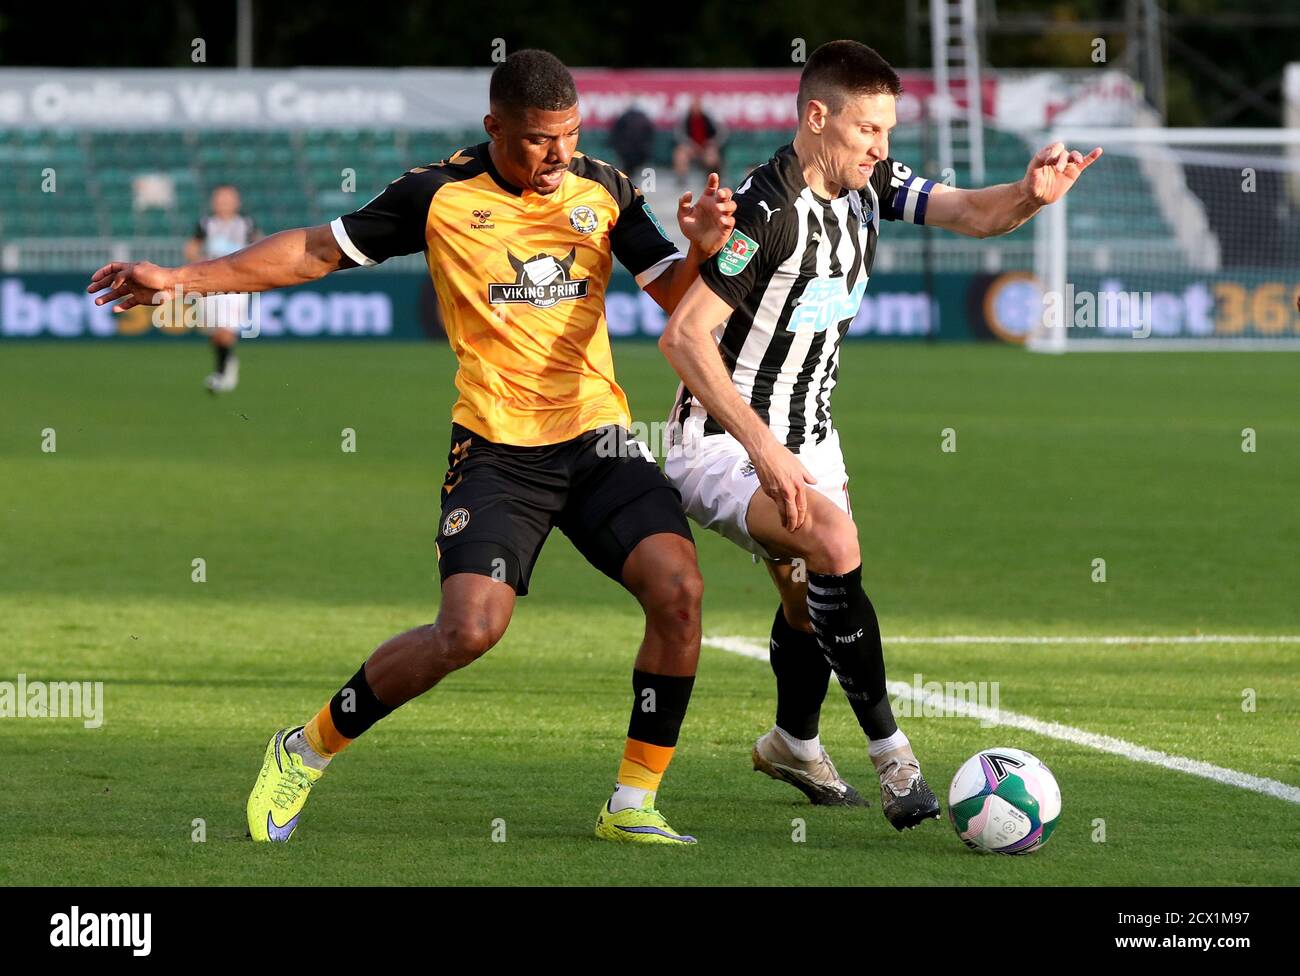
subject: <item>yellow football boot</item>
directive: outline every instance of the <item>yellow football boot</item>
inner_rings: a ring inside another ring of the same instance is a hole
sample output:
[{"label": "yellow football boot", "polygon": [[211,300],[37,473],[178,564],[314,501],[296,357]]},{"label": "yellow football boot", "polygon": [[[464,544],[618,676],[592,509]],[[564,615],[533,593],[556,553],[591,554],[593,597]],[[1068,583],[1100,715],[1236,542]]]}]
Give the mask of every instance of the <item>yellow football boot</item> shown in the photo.
[{"label": "yellow football boot", "polygon": [[652,844],[688,845],[698,843],[693,836],[679,834],[673,830],[662,815],[653,807],[654,793],[649,793],[642,808],[627,808],[615,813],[611,812],[607,801],[599,813],[594,834],[599,838],[613,841]]},{"label": "yellow football boot", "polygon": [[261,770],[247,802],[248,833],[254,841],[287,842],[297,828],[300,815],[312,786],[320,779],[323,773],[304,764],[302,758],[284,748],[284,742],[295,729],[277,730],[268,745]]}]

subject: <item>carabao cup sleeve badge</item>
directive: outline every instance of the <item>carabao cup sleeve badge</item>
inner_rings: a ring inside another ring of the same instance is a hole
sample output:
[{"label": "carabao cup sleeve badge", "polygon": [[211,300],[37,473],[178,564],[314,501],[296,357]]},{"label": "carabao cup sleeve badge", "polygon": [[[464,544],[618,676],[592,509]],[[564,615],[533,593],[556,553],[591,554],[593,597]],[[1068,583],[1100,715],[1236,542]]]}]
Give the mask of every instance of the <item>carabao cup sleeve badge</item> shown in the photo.
[{"label": "carabao cup sleeve badge", "polygon": [[759,249],[760,245],[749,237],[736,229],[718,254],[717,261],[719,271],[726,276],[736,276],[744,269]]}]

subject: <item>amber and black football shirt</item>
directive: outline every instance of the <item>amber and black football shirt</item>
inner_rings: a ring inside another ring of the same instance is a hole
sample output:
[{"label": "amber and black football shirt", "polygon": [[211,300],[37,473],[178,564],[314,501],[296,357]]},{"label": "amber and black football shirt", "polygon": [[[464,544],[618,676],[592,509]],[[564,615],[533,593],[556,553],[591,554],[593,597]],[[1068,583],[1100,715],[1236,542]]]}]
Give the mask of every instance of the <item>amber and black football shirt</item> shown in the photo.
[{"label": "amber and black football shirt", "polygon": [[486,143],[459,151],[443,162],[415,168],[397,179],[360,210],[336,219],[331,226],[342,251],[358,264],[370,266],[394,256],[424,252],[452,348],[459,362],[452,420],[494,442],[526,447],[558,443],[605,425],[631,423],[626,397],[615,381],[604,303],[614,257],[645,287],[681,254],[664,234],[644,198],[625,175],[609,164],[575,152],[559,188],[546,196],[508,184],[494,168]]}]

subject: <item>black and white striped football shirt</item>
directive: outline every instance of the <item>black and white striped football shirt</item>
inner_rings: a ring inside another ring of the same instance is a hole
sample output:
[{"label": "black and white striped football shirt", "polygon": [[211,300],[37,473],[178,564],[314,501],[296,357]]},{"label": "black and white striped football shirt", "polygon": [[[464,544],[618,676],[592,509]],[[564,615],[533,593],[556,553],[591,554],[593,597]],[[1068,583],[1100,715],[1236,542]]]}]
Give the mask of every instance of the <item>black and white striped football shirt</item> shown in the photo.
[{"label": "black and white striped football shirt", "polygon": [[248,246],[261,235],[252,218],[241,215],[223,219],[212,215],[207,215],[198,221],[193,237],[202,243],[204,256],[209,259],[222,257]]},{"label": "black and white striped football shirt", "polygon": [[[914,175],[909,167],[890,158],[874,167],[868,186],[860,191],[845,190],[833,201],[818,196],[807,185],[792,145],[786,145],[748,176],[736,191],[736,230],[717,256],[701,265],[700,276],[734,311],[716,331],[720,354],[738,392],[792,452],[825,439],[832,429],[831,396],[837,380],[840,343],[861,303],[874,258],[881,217],[923,224],[932,182]],[[679,390],[672,418],[679,424],[702,421],[705,435],[725,432],[683,385]]]}]

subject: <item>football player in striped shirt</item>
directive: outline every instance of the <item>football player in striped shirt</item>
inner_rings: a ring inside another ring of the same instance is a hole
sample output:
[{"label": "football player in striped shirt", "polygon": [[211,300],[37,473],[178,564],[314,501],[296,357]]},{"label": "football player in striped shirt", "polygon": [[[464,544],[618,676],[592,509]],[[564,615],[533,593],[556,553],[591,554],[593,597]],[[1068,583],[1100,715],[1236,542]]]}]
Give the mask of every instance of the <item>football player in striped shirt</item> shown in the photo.
[{"label": "football player in striped shirt", "polygon": [[771,633],[771,663],[777,679],[776,725],[753,747],[754,768],[792,784],[818,804],[862,804],[862,798],[838,773],[819,741],[819,713],[833,670],[868,740],[887,820],[901,831],[940,813],[906,735],[898,727],[888,701],[879,623],[863,585],[863,557],[847,491],[847,475],[831,408],[842,338],[862,302],[882,220],[908,220],[980,238],[1010,232],[1064,194],[1102,150],[1084,156],[1057,143],[1035,154],[1021,182],[963,191],[923,179],[889,156],[889,133],[895,124],[899,77],[875,51],[853,40],[825,44],[813,53],[800,76],[797,136],[736,188],[736,230],[716,258],[707,263],[662,333],[661,347],[681,378],[665,469],[693,519],[766,561],[780,598]]},{"label": "football player in striped shirt", "polygon": [[[219,258],[248,246],[262,236],[253,220],[241,213],[241,198],[238,189],[229,183],[214,187],[210,197],[210,213],[199,220],[192,237],[186,244],[185,261],[192,263],[205,259]],[[235,350],[240,328],[248,322],[251,307],[247,294],[232,293],[206,296],[203,303],[204,324],[208,330],[215,359],[215,369],[205,378],[205,387],[212,393],[233,392],[238,383],[239,365]]]}]

